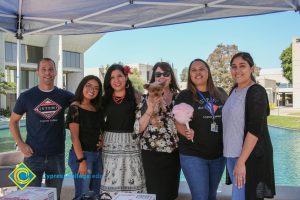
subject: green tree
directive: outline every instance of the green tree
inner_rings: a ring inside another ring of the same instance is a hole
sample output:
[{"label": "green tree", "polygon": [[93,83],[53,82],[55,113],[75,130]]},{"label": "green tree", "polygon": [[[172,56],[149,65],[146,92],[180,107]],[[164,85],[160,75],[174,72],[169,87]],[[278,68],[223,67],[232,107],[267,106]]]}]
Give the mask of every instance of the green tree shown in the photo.
[{"label": "green tree", "polygon": [[137,69],[133,69],[132,72],[133,73],[129,75],[129,78],[133,85],[136,90],[142,93],[143,93],[144,89],[143,84],[144,86],[144,82],[140,76],[139,71]]},{"label": "green tree", "polygon": [[181,70],[180,78],[182,82],[186,82],[188,78],[188,67],[184,67],[186,68],[183,68],[182,72]]},{"label": "green tree", "polygon": [[233,81],[230,72],[230,61],[233,55],[234,55],[239,52],[237,45],[229,45],[219,44],[209,56],[207,60],[208,63],[211,69],[212,76],[215,84],[217,87],[221,87],[228,93],[233,85]]},{"label": "green tree", "polygon": [[288,79],[291,84],[292,82],[292,45],[289,46],[289,47],[284,50],[283,51],[280,56],[281,62],[281,66],[283,70],[283,76]]},{"label": "green tree", "polygon": [[6,82],[4,79],[5,76],[3,72],[0,72],[0,94],[6,95],[7,91],[10,90],[15,91],[16,88],[16,84],[11,82]]}]

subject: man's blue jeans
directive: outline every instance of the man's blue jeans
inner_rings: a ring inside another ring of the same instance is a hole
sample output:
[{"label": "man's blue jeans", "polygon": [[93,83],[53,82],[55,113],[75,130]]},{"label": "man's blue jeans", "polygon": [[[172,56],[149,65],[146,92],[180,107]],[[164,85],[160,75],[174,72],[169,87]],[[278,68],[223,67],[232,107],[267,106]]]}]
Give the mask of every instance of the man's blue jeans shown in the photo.
[{"label": "man's blue jeans", "polygon": [[[46,177],[45,181],[46,187],[55,187],[57,190],[57,195],[59,200],[64,176],[65,172],[65,153],[57,155],[49,156],[41,156],[33,155],[30,157],[25,157],[24,160],[24,164],[28,166],[32,172],[36,175],[36,178],[28,185],[30,186],[41,187],[44,172],[46,174],[45,179]],[[56,175],[56,178],[48,178],[52,175]]]},{"label": "man's blue jeans", "polygon": [[225,158],[221,157],[213,160],[208,160],[195,156],[191,156],[180,154],[180,160],[182,169],[192,194],[192,200],[216,200],[218,186],[220,182],[225,166]]},{"label": "man's blue jeans", "polygon": [[68,163],[72,171],[74,177],[75,189],[75,198],[77,198],[84,194],[89,193],[87,192],[92,191],[99,195],[100,191],[100,186],[102,175],[102,161],[101,152],[92,152],[84,151],[84,157],[86,157],[87,167],[87,175],[80,175],[79,177],[78,171],[79,167],[79,163],[77,162],[77,158],[74,149],[72,148],[69,153],[69,159]]},{"label": "man's blue jeans", "polygon": [[243,187],[239,189],[235,184],[235,176],[233,175],[233,171],[236,164],[238,158],[227,158],[227,169],[229,173],[231,181],[232,181],[232,200],[245,200],[245,185],[243,185]]}]

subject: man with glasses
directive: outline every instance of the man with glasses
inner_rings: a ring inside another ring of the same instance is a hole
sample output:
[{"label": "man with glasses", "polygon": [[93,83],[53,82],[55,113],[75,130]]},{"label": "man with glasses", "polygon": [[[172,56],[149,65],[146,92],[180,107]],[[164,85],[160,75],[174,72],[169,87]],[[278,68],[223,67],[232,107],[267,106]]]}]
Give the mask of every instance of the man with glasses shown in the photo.
[{"label": "man with glasses", "polygon": [[[43,58],[38,64],[36,73],[39,78],[39,84],[36,86],[22,93],[19,98],[18,98],[10,119],[10,130],[19,148],[24,155],[24,163],[37,177],[28,185],[40,187],[41,186],[43,174],[45,173],[46,180],[45,182],[47,187],[55,187],[57,190],[57,195],[59,200],[65,169],[65,136],[64,113],[65,109],[70,105],[70,101],[74,96],[72,93],[58,88],[54,85],[54,81],[57,74],[55,63],[51,58]],[[26,128],[27,132],[26,141],[24,142],[21,136],[19,125],[20,120],[25,113],[26,115]],[[47,175],[55,175],[57,178],[49,179]]]}]

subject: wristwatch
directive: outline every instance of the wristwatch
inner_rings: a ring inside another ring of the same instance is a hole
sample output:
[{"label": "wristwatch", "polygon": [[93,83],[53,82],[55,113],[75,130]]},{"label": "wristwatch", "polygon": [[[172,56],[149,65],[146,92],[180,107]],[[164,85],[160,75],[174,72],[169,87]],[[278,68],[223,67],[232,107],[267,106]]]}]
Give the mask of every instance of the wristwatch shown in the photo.
[{"label": "wristwatch", "polygon": [[88,158],[84,157],[81,157],[83,158],[77,159],[77,162],[80,163]]}]

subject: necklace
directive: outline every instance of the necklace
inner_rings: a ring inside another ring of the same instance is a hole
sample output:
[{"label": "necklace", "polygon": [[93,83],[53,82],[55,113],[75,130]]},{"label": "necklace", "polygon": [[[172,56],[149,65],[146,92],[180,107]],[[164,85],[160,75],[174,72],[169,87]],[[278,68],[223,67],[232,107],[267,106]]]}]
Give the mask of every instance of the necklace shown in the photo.
[{"label": "necklace", "polygon": [[117,104],[121,104],[123,101],[125,96],[121,97],[115,96],[113,93],[112,97],[115,103]]}]

